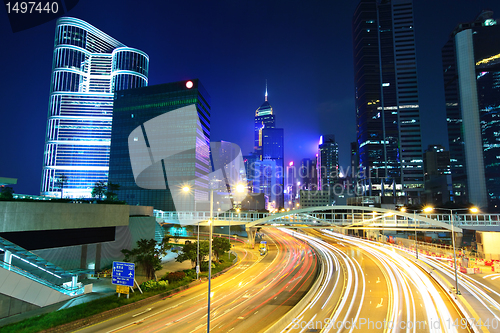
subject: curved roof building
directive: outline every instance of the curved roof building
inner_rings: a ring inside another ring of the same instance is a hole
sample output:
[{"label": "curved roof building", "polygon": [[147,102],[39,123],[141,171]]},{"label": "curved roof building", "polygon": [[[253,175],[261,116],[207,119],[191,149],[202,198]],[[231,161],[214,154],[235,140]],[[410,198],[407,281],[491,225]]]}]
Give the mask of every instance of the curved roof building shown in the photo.
[{"label": "curved roof building", "polygon": [[93,186],[98,181],[107,182],[110,147],[114,91],[147,86],[148,78],[149,56],[142,51],[130,48],[86,22],[76,18],[64,17],[58,20],[56,28],[47,127],[41,186],[41,195],[75,198],[90,197]]}]

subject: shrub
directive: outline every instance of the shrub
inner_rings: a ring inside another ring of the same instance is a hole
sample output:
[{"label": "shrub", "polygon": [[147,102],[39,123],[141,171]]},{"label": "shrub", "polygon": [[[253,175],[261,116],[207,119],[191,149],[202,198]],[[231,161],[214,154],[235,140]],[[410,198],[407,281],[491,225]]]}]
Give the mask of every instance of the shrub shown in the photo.
[{"label": "shrub", "polygon": [[177,271],[179,272],[172,272],[167,274],[159,280],[166,280],[170,283],[178,281],[180,281],[186,277],[186,273],[182,271]]},{"label": "shrub", "polygon": [[[203,261],[205,262],[201,262],[200,266],[200,270],[203,271],[208,271],[208,261]],[[214,263],[212,261],[212,269],[214,269],[216,267]]]},{"label": "shrub", "polygon": [[143,282],[140,286],[142,291],[145,292],[145,291],[158,290],[167,289],[168,285],[168,281],[159,281],[150,280]]}]

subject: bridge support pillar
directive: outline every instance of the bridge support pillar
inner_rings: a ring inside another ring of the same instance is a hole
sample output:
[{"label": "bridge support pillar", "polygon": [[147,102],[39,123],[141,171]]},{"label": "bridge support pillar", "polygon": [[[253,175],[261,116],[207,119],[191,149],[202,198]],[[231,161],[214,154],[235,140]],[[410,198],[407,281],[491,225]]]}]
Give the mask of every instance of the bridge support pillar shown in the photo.
[{"label": "bridge support pillar", "polygon": [[463,233],[457,232],[453,233],[455,234],[455,246],[457,249],[461,247],[462,243],[463,235]]},{"label": "bridge support pillar", "polygon": [[250,248],[254,248],[255,244],[255,237],[257,229],[258,228],[252,227],[245,227],[245,230],[247,234],[248,240],[248,244]]}]

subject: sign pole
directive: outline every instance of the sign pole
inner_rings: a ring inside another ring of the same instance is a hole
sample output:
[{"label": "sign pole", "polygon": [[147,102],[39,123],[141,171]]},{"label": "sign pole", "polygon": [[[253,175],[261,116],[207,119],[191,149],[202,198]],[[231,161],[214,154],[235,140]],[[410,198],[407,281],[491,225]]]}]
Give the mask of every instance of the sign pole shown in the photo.
[{"label": "sign pole", "polygon": [[134,281],[138,288],[141,294],[143,294],[143,293],[139,285],[135,279],[134,277]]}]

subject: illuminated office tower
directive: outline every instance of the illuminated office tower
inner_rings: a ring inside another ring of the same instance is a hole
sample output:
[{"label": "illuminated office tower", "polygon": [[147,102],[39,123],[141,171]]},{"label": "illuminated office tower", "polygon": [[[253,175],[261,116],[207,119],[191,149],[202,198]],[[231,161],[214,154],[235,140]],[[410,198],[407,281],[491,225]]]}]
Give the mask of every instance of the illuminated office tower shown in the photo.
[{"label": "illuminated office tower", "polygon": [[255,115],[255,127],[254,150],[258,156],[261,161],[263,158],[263,147],[264,143],[263,131],[264,129],[268,129],[275,128],[275,117],[272,106],[268,103],[268,98],[267,87],[266,89],[265,98],[265,102],[256,110]]},{"label": "illuminated office tower", "polygon": [[[284,129],[275,127],[275,117],[272,106],[269,104],[268,99],[267,87],[266,86],[265,100],[263,104],[255,111],[255,128],[254,151],[260,161],[264,161],[264,159],[269,159],[275,161],[276,165],[273,176],[275,178],[272,191],[274,200],[270,200],[269,202],[275,201],[276,208],[280,208],[284,207],[284,146]],[[267,193],[262,190],[258,193]]]},{"label": "illuminated office tower", "polygon": [[[353,16],[355,94],[356,112],[357,138],[360,168],[365,171],[360,173],[361,180],[369,188],[369,192],[383,196],[398,196],[402,199],[392,198],[384,201],[388,203],[418,203],[424,186],[418,90],[416,54],[412,0],[361,0]],[[382,185],[393,189],[384,192]]]},{"label": "illuminated office tower", "polygon": [[333,190],[333,186],[335,185],[339,178],[338,149],[338,145],[335,140],[335,135],[325,135],[320,137],[318,149],[318,167],[319,165],[318,189],[325,190]]},{"label": "illuminated office tower", "polygon": [[[215,174],[209,179],[212,165],[219,168],[230,163],[228,157],[236,157],[238,152],[229,150],[234,146],[227,142],[219,143],[212,153],[222,157],[210,163],[210,120],[211,114],[210,97],[198,79],[188,80],[119,91],[115,95],[111,149],[109,168],[109,181],[120,186],[118,193],[118,199],[133,205],[152,206],[156,209],[167,211],[209,210],[209,182],[220,180],[219,175],[238,178],[239,174],[233,175],[229,172]],[[244,166],[238,164],[233,171],[243,174]],[[191,189],[186,193],[181,190],[186,186]]]},{"label": "illuminated office tower", "polygon": [[278,178],[275,176],[277,172],[276,167],[277,169],[276,161],[265,157],[262,161],[258,160],[259,161],[254,162],[254,166],[256,173],[256,175],[253,180],[253,187],[254,193],[264,193],[266,202],[266,209],[271,210],[277,209],[279,207],[284,207],[278,205],[279,195],[280,193],[276,191],[277,184]]},{"label": "illuminated office tower", "polygon": [[142,51],[128,47],[84,21],[75,18],[63,17],[57,21],[53,59],[52,74],[41,188],[41,195],[75,198],[90,197],[95,182],[108,182],[108,176],[114,92],[120,90],[148,86],[148,76],[149,57]]},{"label": "illuminated office tower", "polygon": [[493,11],[485,10],[480,13],[473,22],[459,24],[452,32],[448,41],[442,49],[443,69],[448,130],[448,135],[454,200],[458,202],[469,202],[485,209],[489,204],[491,209],[500,204],[500,136],[500,46],[498,42],[500,38],[500,27],[493,18]]}]

